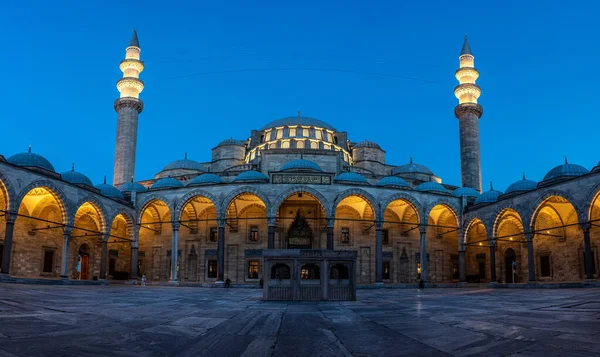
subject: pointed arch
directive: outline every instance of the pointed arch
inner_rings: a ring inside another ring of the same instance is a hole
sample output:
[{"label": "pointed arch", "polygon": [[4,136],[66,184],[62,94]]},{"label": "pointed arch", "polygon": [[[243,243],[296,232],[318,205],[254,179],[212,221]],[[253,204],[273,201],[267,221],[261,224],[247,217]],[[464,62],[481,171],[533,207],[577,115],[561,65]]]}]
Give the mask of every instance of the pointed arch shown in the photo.
[{"label": "pointed arch", "polygon": [[490,240],[489,239],[489,234],[488,229],[484,222],[484,220],[480,217],[476,216],[470,218],[464,230],[464,235],[462,239],[463,241],[463,246],[466,246],[468,243],[468,237],[471,232],[471,229],[473,229],[476,227],[480,226],[483,228],[483,232],[486,236],[486,239]]},{"label": "pointed arch", "polygon": [[362,198],[370,207],[373,213],[375,221],[381,221],[381,214],[377,204],[378,201],[371,194],[364,190],[359,188],[351,188],[340,193],[336,196],[331,209],[331,213],[334,217],[339,204],[346,198],[354,196]]},{"label": "pointed arch", "polygon": [[243,186],[233,191],[227,195],[225,199],[221,201],[220,213],[218,210],[219,218],[221,219],[225,219],[225,214],[227,210],[235,200],[239,196],[245,194],[250,194],[254,195],[260,199],[266,207],[266,210],[268,213],[271,209],[271,205],[270,201],[267,196],[264,192],[254,187],[250,186]]},{"label": "pointed arch", "polygon": [[304,185],[299,185],[288,188],[284,191],[276,198],[271,206],[271,211],[268,213],[270,217],[275,217],[282,203],[291,196],[295,194],[300,192],[305,193],[311,196],[317,200],[321,205],[324,210],[327,217],[331,217],[331,207],[329,202],[325,196],[322,193],[315,189]]},{"label": "pointed arch", "polygon": [[525,221],[519,212],[517,208],[512,205],[503,205],[495,210],[493,214],[492,236],[496,237],[500,235],[498,233],[504,221],[508,218],[519,224],[523,234],[526,227],[524,223]]},{"label": "pointed arch", "polygon": [[69,214],[70,210],[70,205],[64,193],[55,185],[51,181],[47,180],[36,180],[23,188],[19,193],[16,198],[14,207],[18,210],[22,203],[24,198],[33,190],[37,188],[42,188],[47,190],[54,198],[58,205],[62,218],[62,224],[66,226],[72,226],[73,222],[70,218]]},{"label": "pointed arch", "polygon": [[141,222],[142,216],[146,208],[154,201],[158,201],[163,203],[167,208],[172,217],[173,207],[172,200],[170,200],[164,196],[154,193],[144,197],[143,200],[136,206],[140,207],[136,215],[138,225]]},{"label": "pointed arch", "polygon": [[[584,219],[588,222],[592,222],[592,221],[600,219],[600,183],[598,183],[590,190],[586,196],[586,201],[583,207],[587,215]],[[600,225],[600,220],[592,223]],[[596,215],[593,214],[596,212]]]},{"label": "pointed arch", "polygon": [[18,210],[18,207],[13,207],[13,202],[16,198],[14,189],[10,181],[0,172],[0,193],[3,197],[2,207],[1,205],[0,208],[2,210],[9,211]]},{"label": "pointed arch", "polygon": [[107,212],[105,207],[96,197],[92,196],[87,196],[82,198],[73,206],[73,210],[71,213],[72,220],[74,226],[78,211],[87,203],[91,205],[95,210],[98,216],[99,224],[99,230],[104,234],[108,232],[109,226],[107,222],[106,213]]},{"label": "pointed arch", "polygon": [[528,223],[528,227],[531,231],[535,231],[535,222],[540,211],[549,200],[553,197],[558,197],[568,201],[574,209],[577,214],[577,218],[578,222],[582,222],[585,215],[577,204],[573,197],[566,192],[560,190],[548,190],[529,206],[528,217],[530,220]]},{"label": "pointed arch", "polygon": [[449,210],[448,211],[452,213],[456,220],[456,226],[460,226],[460,221],[459,216],[460,208],[453,202],[445,198],[437,198],[437,199],[425,207],[425,211],[423,213],[423,217],[427,217],[428,219],[431,214],[431,211],[438,206],[442,206]]},{"label": "pointed arch", "polygon": [[394,201],[401,200],[407,202],[413,209],[417,216],[417,223],[420,224],[421,222],[421,215],[423,211],[423,207],[419,201],[414,197],[405,193],[396,193],[388,197],[381,202],[381,208],[382,214],[387,210],[389,205]]},{"label": "pointed arch", "polygon": [[179,220],[181,219],[181,215],[183,211],[193,199],[200,196],[210,200],[217,210],[217,214],[221,213],[220,212],[220,208],[217,203],[218,199],[211,193],[203,189],[197,188],[188,192],[182,197],[180,198],[175,206],[175,210],[177,219]]},{"label": "pointed arch", "polygon": [[109,219],[110,224],[109,231],[107,232],[111,232],[116,221],[118,217],[122,217],[125,220],[126,224],[127,232],[129,237],[128,238],[133,241],[138,238],[132,233],[134,232],[135,224],[132,214],[123,210],[121,210],[110,216],[110,221]]}]

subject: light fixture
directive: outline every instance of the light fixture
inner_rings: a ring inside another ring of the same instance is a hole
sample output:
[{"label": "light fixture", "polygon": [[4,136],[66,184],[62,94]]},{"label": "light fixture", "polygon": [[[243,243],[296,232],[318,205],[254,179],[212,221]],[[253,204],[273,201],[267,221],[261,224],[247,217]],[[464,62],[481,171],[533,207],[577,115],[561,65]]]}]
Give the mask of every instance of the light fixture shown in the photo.
[{"label": "light fixture", "polygon": [[512,241],[513,239],[513,237],[508,238]]},{"label": "light fixture", "polygon": [[479,242],[479,245],[482,246],[482,244],[483,243]]}]

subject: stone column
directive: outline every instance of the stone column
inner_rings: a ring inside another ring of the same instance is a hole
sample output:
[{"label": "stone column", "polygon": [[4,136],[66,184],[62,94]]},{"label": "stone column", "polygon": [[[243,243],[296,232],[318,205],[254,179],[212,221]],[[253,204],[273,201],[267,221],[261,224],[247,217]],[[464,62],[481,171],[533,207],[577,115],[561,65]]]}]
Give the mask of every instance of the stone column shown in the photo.
[{"label": "stone column", "polygon": [[591,243],[590,232],[591,224],[587,223],[582,225],[584,240],[584,245],[585,265],[586,279],[591,280],[593,279],[593,273],[592,254]]},{"label": "stone column", "polygon": [[383,262],[382,241],[382,228],[380,223],[376,221],[376,279],[376,284],[383,284],[382,270],[383,266]]},{"label": "stone column", "polygon": [[329,250],[333,250],[334,248],[334,230],[335,218],[328,218],[326,219],[327,225],[327,249]]},{"label": "stone column", "polygon": [[0,273],[8,275],[10,270],[10,266],[12,247],[13,231],[14,233],[14,226],[17,216],[15,213],[10,212],[5,215],[6,222],[5,229],[4,244],[2,260],[2,264],[0,268]]},{"label": "stone column", "polygon": [[178,277],[177,279],[178,249],[178,233],[180,225],[178,222],[172,222],[172,239],[171,262],[171,266],[170,283],[177,283]]},{"label": "stone column", "polygon": [[535,262],[534,253],[533,242],[534,234],[532,233],[527,233],[526,236],[528,251],[528,279],[529,283],[535,283],[536,279],[535,278]]},{"label": "stone column", "polygon": [[275,235],[276,219],[274,218],[268,218],[268,249],[275,249]]},{"label": "stone column", "polygon": [[422,225],[419,229],[420,231],[420,252],[421,274],[421,280],[427,283],[428,277],[428,273],[427,250],[426,237],[427,227]]},{"label": "stone column", "polygon": [[138,270],[138,249],[139,233],[140,225],[135,224],[133,228],[133,240],[131,243],[131,251],[130,274],[130,279],[137,280]]},{"label": "stone column", "polygon": [[490,281],[491,283],[495,283],[497,282],[496,273],[496,263],[495,246],[495,242],[491,241],[493,242],[490,242],[490,277],[491,277]]},{"label": "stone column", "polygon": [[61,270],[60,279],[69,279],[69,253],[71,234],[71,230],[65,228],[64,230],[62,255]]},{"label": "stone column", "polygon": [[465,250],[461,250],[460,252],[459,250],[459,282],[463,283],[466,282],[466,263]]},{"label": "stone column", "polygon": [[109,236],[105,234],[102,235],[101,250],[101,258],[100,275],[100,279],[104,280],[105,279],[107,278],[107,266],[108,246],[107,247],[108,243]]},{"label": "stone column", "polygon": [[224,243],[225,227],[224,228],[225,221],[221,218],[218,222],[218,267],[218,271],[217,282],[224,283],[224,259],[225,247]]}]

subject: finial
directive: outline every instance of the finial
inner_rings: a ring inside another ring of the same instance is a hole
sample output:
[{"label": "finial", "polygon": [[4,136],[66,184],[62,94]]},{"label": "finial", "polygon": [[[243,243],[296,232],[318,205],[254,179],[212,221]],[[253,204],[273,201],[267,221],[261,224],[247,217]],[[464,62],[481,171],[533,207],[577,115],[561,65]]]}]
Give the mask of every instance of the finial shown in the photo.
[{"label": "finial", "polygon": [[184,155],[184,159],[187,160],[187,152],[185,152]]},{"label": "finial", "polygon": [[136,47],[140,48],[140,47],[139,43],[136,29],[134,27],[133,34],[129,43],[128,47]]},{"label": "finial", "polygon": [[105,174],[104,178],[104,182],[102,183],[106,184],[107,182],[106,178],[107,178]]},{"label": "finial", "polygon": [[74,172],[74,161],[72,164],[72,167],[71,171]]},{"label": "finial", "polygon": [[28,148],[28,153],[32,153],[31,152],[32,145],[30,144]]},{"label": "finial", "polygon": [[491,180],[490,183],[490,191],[491,191],[495,190],[493,188],[493,184]]},{"label": "finial", "polygon": [[134,176],[131,176],[131,183],[135,182],[134,181]]},{"label": "finial", "polygon": [[565,154],[565,164],[568,164],[567,154],[566,156]]},{"label": "finial", "polygon": [[469,44],[468,42],[466,34],[464,37],[464,42],[461,51],[460,55],[472,55],[472,52]]},{"label": "finial", "polygon": [[409,162],[411,165],[413,163],[413,159],[411,155],[410,157]]},{"label": "finial", "polygon": [[301,115],[301,113],[299,109],[297,113],[298,117],[302,116]]},{"label": "finial", "polygon": [[525,180],[526,180],[526,177],[524,171],[522,174],[522,179]]}]

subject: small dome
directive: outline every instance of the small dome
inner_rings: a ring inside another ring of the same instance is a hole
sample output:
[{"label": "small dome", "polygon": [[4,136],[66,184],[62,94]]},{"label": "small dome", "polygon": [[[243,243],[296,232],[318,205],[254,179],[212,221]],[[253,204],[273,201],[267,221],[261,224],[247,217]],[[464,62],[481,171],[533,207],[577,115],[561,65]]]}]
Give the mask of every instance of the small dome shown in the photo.
[{"label": "small dome", "polygon": [[222,183],[222,178],[214,174],[209,173],[205,173],[205,174],[200,175],[191,180],[186,186],[203,185],[218,184]]},{"label": "small dome", "polygon": [[271,128],[285,126],[294,126],[298,125],[305,126],[311,126],[323,128],[328,129],[332,131],[337,131],[334,127],[320,120],[308,117],[302,116],[293,116],[276,120],[269,123],[262,127],[260,130],[265,130]]},{"label": "small dome", "polygon": [[104,182],[105,183],[96,185],[95,188],[100,190],[100,192],[103,196],[111,198],[115,198],[124,199],[123,195],[122,194],[118,189],[111,185],[106,183],[106,178],[105,178]]},{"label": "small dome", "polygon": [[81,173],[77,172],[75,172],[73,168],[71,171],[64,172],[60,174],[62,179],[63,180],[72,184],[89,186],[90,187],[94,187],[92,181],[85,175]]},{"label": "small dome", "polygon": [[322,172],[322,170],[319,166],[319,165],[311,161],[302,159],[295,159],[297,160],[293,160],[286,163],[281,167],[280,171],[293,170],[309,170]]},{"label": "small dome", "polygon": [[440,184],[436,182],[424,182],[415,187],[415,190],[423,192],[434,192],[447,194],[449,193],[447,189],[443,186]]},{"label": "small dome", "polygon": [[36,167],[44,169],[53,172],[55,172],[53,165],[46,159],[42,156],[31,152],[29,148],[29,152],[23,153],[19,153],[12,156],[7,159],[8,162],[15,165],[25,167]]},{"label": "small dome", "polygon": [[499,196],[503,194],[501,191],[495,190],[494,190],[492,186],[489,191],[484,192],[475,200],[475,204],[484,203],[490,203],[495,202],[497,201]]},{"label": "small dome", "polygon": [[355,144],[354,143],[354,148],[373,148],[380,149],[381,151],[381,147],[376,143],[365,139],[365,140],[362,141]]},{"label": "small dome", "polygon": [[386,187],[410,188],[411,187],[406,181],[399,177],[393,176],[388,176],[381,179],[377,182],[377,186]]},{"label": "small dome", "polygon": [[505,193],[507,194],[513,192],[522,192],[526,191],[535,190],[537,187],[537,182],[530,180],[526,179],[524,175],[523,174],[523,179],[515,182],[508,187]]},{"label": "small dome", "polygon": [[474,197],[476,198],[480,196],[480,193],[476,190],[470,187],[461,187],[456,189],[452,192],[453,197],[454,196],[459,197]]},{"label": "small dome", "polygon": [[231,138],[227,139],[226,139],[220,142],[217,146],[224,146],[229,145],[240,146],[244,146],[246,145],[246,141],[244,140],[239,140]]},{"label": "small dome", "polygon": [[338,175],[334,178],[334,181],[342,182],[347,183],[351,183],[368,184],[368,182],[364,177],[359,174],[352,172],[346,172]]},{"label": "small dome", "polygon": [[268,181],[269,180],[267,176],[266,176],[262,173],[254,170],[250,170],[241,173],[234,178],[232,182],[256,181]]},{"label": "small dome", "polygon": [[138,183],[134,182],[129,182],[121,185],[117,188],[122,192],[143,192],[147,191],[146,187]]},{"label": "small dome", "polygon": [[393,170],[392,174],[394,175],[403,174],[408,174],[417,173],[429,175],[434,175],[432,171],[426,167],[422,165],[418,164],[412,162],[412,156],[409,163],[404,165],[399,166],[394,169]]},{"label": "small dome", "polygon": [[184,187],[183,183],[173,178],[163,178],[154,182],[152,186],[150,188],[151,190],[158,189],[175,188]]},{"label": "small dome", "polygon": [[573,164],[569,164],[565,158],[565,164],[560,165],[555,167],[548,172],[545,176],[543,180],[544,181],[556,178],[563,177],[565,178],[570,177],[578,177],[589,173],[589,170],[579,165]]},{"label": "small dome", "polygon": [[162,171],[175,170],[191,170],[204,172],[208,172],[208,169],[198,162],[191,160],[187,159],[187,153],[186,153],[183,160],[177,160],[170,163],[164,167]]}]

